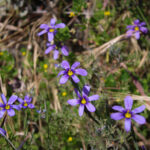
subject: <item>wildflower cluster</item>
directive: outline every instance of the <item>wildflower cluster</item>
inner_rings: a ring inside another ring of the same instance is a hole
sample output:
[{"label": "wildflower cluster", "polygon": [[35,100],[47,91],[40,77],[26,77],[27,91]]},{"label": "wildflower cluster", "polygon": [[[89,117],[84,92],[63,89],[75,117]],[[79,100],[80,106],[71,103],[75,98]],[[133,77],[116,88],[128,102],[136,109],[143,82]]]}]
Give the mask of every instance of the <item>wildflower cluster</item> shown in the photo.
[{"label": "wildflower cluster", "polygon": [[[112,109],[117,110],[120,112],[118,113],[113,113],[111,114],[111,118],[115,120],[119,120],[125,118],[125,129],[127,132],[131,130],[131,119],[135,120],[138,124],[145,124],[146,122],[145,118],[142,116],[136,114],[144,111],[145,107],[144,105],[141,106],[133,110],[131,110],[133,102],[131,96],[127,96],[125,99],[125,110],[123,107],[119,106],[113,106]],[[96,108],[89,102],[94,101],[99,99],[99,95],[96,95],[88,96],[90,91],[90,86],[86,84],[85,84],[83,88],[82,93],[80,93],[79,89],[75,89],[76,94],[78,98],[76,99],[71,99],[66,102],[72,106],[80,105],[79,106],[79,116],[82,116],[85,108],[90,112],[95,112]],[[77,75],[86,76],[88,74],[86,70],[81,68],[76,68],[80,66],[80,62],[74,62],[70,68],[70,66],[69,62],[67,60],[63,60],[61,64],[61,68],[65,69],[63,70],[58,73],[58,77],[62,75],[59,82],[61,84],[65,84],[70,78],[72,83],[73,81],[73,85],[77,85],[74,87],[78,87],[77,83],[80,82],[79,77],[78,79]],[[54,54],[53,58],[57,60],[59,52],[58,50],[58,46],[54,43],[55,36],[58,28],[64,28],[65,24],[64,23],[56,24],[56,21],[53,17],[50,22],[50,26],[45,24],[41,24],[40,28],[44,30],[37,34],[40,36],[45,33],[49,34],[48,35],[48,41],[51,43],[47,43],[47,47],[48,47],[45,52],[47,55],[50,51],[54,50]],[[127,32],[127,37],[134,36],[138,39],[140,38],[140,34],[143,33],[147,33],[148,31],[146,27],[143,26],[147,25],[143,22],[141,24],[139,20],[135,20],[133,25],[131,25],[127,26],[128,31]],[[59,46],[61,49],[63,55],[68,56],[68,50],[66,46],[59,44]],[[106,11],[105,16],[110,15],[110,13]],[[20,101],[23,105],[24,104],[22,100]],[[74,16],[70,13],[70,17]]]},{"label": "wildflower cluster", "polygon": [[[25,96],[24,100],[23,100],[17,96],[15,95],[13,95],[9,98],[8,103],[6,98],[3,93],[2,95],[1,93],[1,98],[3,102],[4,103],[0,103],[0,109],[1,107],[0,114],[0,118],[2,118],[6,112],[6,116],[7,114],[11,117],[13,117],[15,114],[14,108],[15,109],[19,111],[21,108],[27,108],[27,107],[31,109],[33,109],[35,107],[32,103],[31,105],[32,98],[27,95]],[[17,101],[20,103],[17,105],[13,104]],[[4,129],[0,129],[2,133],[6,133],[2,130]]]},{"label": "wildflower cluster", "polygon": [[[65,69],[63,70],[58,73],[58,78],[61,74],[62,76],[59,82],[61,84],[65,84],[68,80],[69,79],[76,84],[80,81],[77,75],[86,76],[88,74],[86,70],[81,68],[77,68],[79,65],[80,67],[80,62],[74,62],[70,68],[70,66],[69,62],[67,60],[63,60],[61,64],[61,68]],[[79,115],[82,116],[84,111],[84,107],[86,106],[87,110],[91,112],[93,112],[96,110],[94,106],[89,102],[91,101],[100,99],[98,95],[94,95],[90,97],[88,97],[89,92],[91,87],[86,85],[83,87],[82,96],[80,94],[78,90],[79,89],[75,89],[75,93],[76,92],[79,99],[68,100],[68,104],[72,105],[73,106],[79,104]],[[58,52],[58,47],[54,43],[54,39],[55,35],[57,32],[56,28],[64,28],[66,24],[62,23],[58,24],[55,25],[56,21],[53,17],[50,22],[50,26],[43,24],[39,27],[45,30],[38,33],[38,37],[39,36],[45,33],[48,33],[48,41],[51,43],[47,43],[48,48],[46,49],[45,54],[47,54],[51,51],[53,50],[54,51],[54,55],[53,58],[56,59],[58,58],[59,50]],[[68,56],[68,50],[66,46],[60,44],[61,50],[63,55]]]},{"label": "wildflower cluster", "polygon": [[47,54],[51,52],[53,50],[54,55],[53,56],[54,59],[58,59],[59,51],[60,48],[61,50],[61,51],[64,56],[68,56],[69,52],[68,54],[68,48],[62,43],[58,43],[58,45],[56,45],[54,40],[55,36],[57,33],[57,29],[64,28],[65,28],[65,24],[63,23],[56,24],[56,21],[53,17],[50,22],[50,25],[45,24],[41,24],[40,28],[44,30],[40,32],[39,31],[38,36],[44,35],[43,34],[47,33],[48,37],[48,41],[50,42],[47,43],[47,47],[49,47],[45,50],[45,54]]}]

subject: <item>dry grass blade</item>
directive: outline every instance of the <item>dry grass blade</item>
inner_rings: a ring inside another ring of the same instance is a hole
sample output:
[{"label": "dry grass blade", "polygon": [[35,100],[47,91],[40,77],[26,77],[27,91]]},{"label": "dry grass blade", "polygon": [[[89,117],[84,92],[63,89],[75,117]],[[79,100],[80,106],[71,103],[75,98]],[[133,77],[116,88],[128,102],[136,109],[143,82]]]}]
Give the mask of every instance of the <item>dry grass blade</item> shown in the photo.
[{"label": "dry grass blade", "polygon": [[150,97],[146,96],[141,96],[135,95],[131,95],[133,99],[133,100],[146,101],[150,102]]},{"label": "dry grass blade", "polygon": [[2,79],[0,74],[0,85],[2,92],[6,97],[7,93],[6,86],[7,85],[3,84]]},{"label": "dry grass blade", "polygon": [[55,87],[54,85],[53,87],[51,87],[52,92],[53,96],[53,100],[55,100],[53,102],[54,108],[56,111],[57,112],[61,110],[61,107],[58,96],[58,91]]},{"label": "dry grass blade", "polygon": [[[6,25],[5,28],[9,30],[16,31],[21,31],[22,33],[23,29],[16,27],[12,25]],[[4,25],[4,23],[0,23],[0,27],[3,27]]]}]

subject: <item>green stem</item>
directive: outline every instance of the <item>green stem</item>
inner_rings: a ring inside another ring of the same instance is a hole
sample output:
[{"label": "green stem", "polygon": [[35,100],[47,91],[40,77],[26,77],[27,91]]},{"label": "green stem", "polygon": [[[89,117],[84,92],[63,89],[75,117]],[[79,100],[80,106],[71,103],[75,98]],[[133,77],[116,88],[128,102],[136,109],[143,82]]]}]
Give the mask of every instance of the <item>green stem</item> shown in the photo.
[{"label": "green stem", "polygon": [[0,126],[2,128],[5,122],[7,115],[7,113],[6,113]]},{"label": "green stem", "polygon": [[136,150],[140,150],[139,149],[137,145],[137,142],[134,130],[133,131],[133,127],[132,126],[131,131],[134,143],[134,145],[136,149]]},{"label": "green stem", "polygon": [[11,141],[4,135],[3,136],[7,142],[12,148],[13,150],[17,150]]}]

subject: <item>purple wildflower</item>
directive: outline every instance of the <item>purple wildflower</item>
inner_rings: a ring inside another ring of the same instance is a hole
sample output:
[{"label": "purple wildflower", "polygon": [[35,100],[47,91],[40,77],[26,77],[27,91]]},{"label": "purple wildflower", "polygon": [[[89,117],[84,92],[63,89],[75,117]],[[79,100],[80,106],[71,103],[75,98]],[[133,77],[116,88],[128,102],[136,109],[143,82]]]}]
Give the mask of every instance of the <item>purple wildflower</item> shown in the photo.
[{"label": "purple wildflower", "polygon": [[[47,43],[47,47],[49,47],[45,50],[45,54],[47,54],[51,52],[53,49],[54,51],[54,53],[53,58],[56,59],[58,58],[59,52],[58,48],[55,43],[54,45],[52,41],[51,43]],[[68,49],[64,44],[61,48],[61,51],[63,55],[68,56],[68,54],[69,56]]]},{"label": "purple wildflower", "polygon": [[55,25],[56,21],[53,17],[50,22],[50,26],[46,24],[41,24],[40,27],[41,29],[45,29],[37,34],[39,35],[37,36],[40,36],[46,33],[48,34],[48,40],[51,42],[54,38],[55,34],[57,33],[57,29],[60,28],[64,28],[65,26],[65,24],[63,23],[56,24]]},{"label": "purple wildflower", "polygon": [[116,113],[112,113],[111,115],[111,118],[115,120],[119,120],[125,118],[125,129],[128,133],[131,129],[131,119],[132,119],[138,123],[139,124],[145,124],[146,122],[145,118],[143,116],[136,114],[138,113],[142,113],[140,112],[144,111],[145,107],[145,105],[143,105],[139,107],[132,110],[131,110],[133,103],[132,97],[130,96],[126,96],[124,100],[125,110],[123,107],[119,106],[114,106],[111,108],[120,112]]},{"label": "purple wildflower", "polygon": [[1,94],[1,97],[4,104],[0,103],[0,107],[4,109],[0,110],[0,117],[1,119],[6,111],[10,117],[11,115],[11,117],[15,115],[15,113],[14,109],[19,110],[20,110],[20,107],[17,105],[12,105],[17,99],[18,97],[15,95],[13,95],[9,98],[8,103],[5,96],[3,95],[5,94]]},{"label": "purple wildflower", "polygon": [[87,71],[84,69],[78,68],[77,70],[76,67],[78,67],[80,64],[80,62],[75,62],[71,67],[71,69],[69,64],[68,61],[64,60],[61,64],[61,67],[65,69],[65,70],[60,71],[58,75],[58,76],[63,75],[60,79],[60,83],[59,81],[60,84],[65,84],[69,78],[70,76],[76,84],[77,83],[80,81],[79,78],[74,74],[76,74],[80,75],[85,76],[87,75]]},{"label": "purple wildflower", "polygon": [[140,38],[140,34],[142,33],[146,34],[148,31],[149,30],[145,27],[143,27],[147,24],[144,22],[140,22],[139,20],[135,20],[134,23],[134,25],[128,25],[127,27],[128,31],[126,32],[127,36],[127,37],[131,37],[133,34],[137,40]]},{"label": "purple wildflower", "polygon": [[0,128],[0,133],[3,137],[4,136],[6,135],[6,131],[2,128]]},{"label": "purple wildflower", "polygon": [[72,99],[67,101],[68,103],[69,104],[73,106],[76,106],[77,104],[81,105],[79,107],[79,116],[82,116],[84,111],[84,107],[86,106],[87,110],[91,112],[94,112],[96,110],[94,106],[89,102],[92,101],[97,100],[99,99],[99,95],[93,95],[89,97],[88,96],[88,95],[90,91],[90,86],[86,85],[83,87],[82,93],[82,97],[79,92],[79,91],[75,89],[75,91],[78,97],[78,99]]},{"label": "purple wildflower", "polygon": [[18,100],[21,104],[20,105],[19,104],[20,108],[25,108],[23,109],[28,108],[33,109],[35,106],[31,103],[32,99],[32,97],[29,97],[27,94],[24,98],[24,100],[20,98],[18,98]]},{"label": "purple wildflower", "polygon": [[63,44],[61,44],[61,51],[64,56],[68,56],[69,54],[69,52],[68,47]]}]

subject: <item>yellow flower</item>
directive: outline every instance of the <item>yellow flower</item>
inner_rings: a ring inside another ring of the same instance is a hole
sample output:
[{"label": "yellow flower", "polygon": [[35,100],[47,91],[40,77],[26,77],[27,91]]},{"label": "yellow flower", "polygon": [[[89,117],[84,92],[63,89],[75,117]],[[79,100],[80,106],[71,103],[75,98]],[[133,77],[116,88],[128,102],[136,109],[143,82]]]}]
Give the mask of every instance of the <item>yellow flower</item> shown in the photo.
[{"label": "yellow flower", "polygon": [[74,17],[75,15],[75,13],[74,12],[70,12],[69,15],[69,17]]},{"label": "yellow flower", "polygon": [[3,52],[0,52],[0,56],[4,55],[3,54]]},{"label": "yellow flower", "polygon": [[70,142],[72,141],[72,137],[69,137],[67,141]]},{"label": "yellow flower", "polygon": [[121,102],[120,98],[119,98],[115,100],[118,102]]},{"label": "yellow flower", "polygon": [[25,56],[26,54],[25,50],[23,53],[22,51],[22,56]]},{"label": "yellow flower", "polygon": [[62,96],[66,96],[67,94],[68,93],[64,92],[63,91]]},{"label": "yellow flower", "polygon": [[110,15],[110,11],[105,11],[104,14],[105,16],[109,16]]},{"label": "yellow flower", "polygon": [[45,70],[49,67],[48,66],[47,64],[44,64],[43,67]]}]

